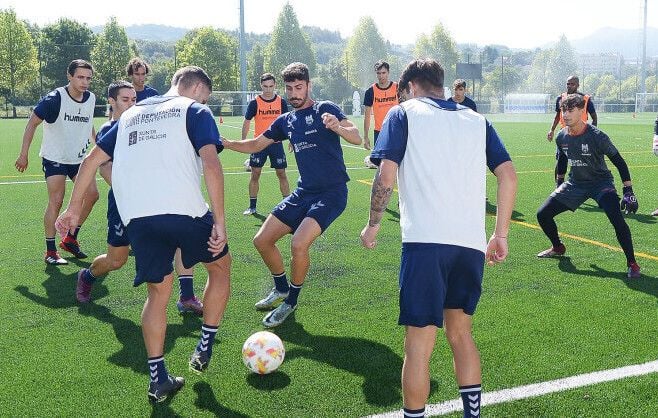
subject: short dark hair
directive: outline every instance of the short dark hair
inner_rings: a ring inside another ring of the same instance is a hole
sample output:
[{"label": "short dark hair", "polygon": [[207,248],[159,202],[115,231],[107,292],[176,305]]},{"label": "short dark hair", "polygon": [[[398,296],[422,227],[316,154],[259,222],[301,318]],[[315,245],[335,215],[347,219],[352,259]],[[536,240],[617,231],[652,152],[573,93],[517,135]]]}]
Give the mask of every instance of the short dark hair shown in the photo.
[{"label": "short dark hair", "polygon": [[453,89],[455,89],[459,87],[466,88],[466,81],[463,79],[456,79],[453,83]]},{"label": "short dark hair", "polygon": [[390,71],[390,67],[388,62],[382,60],[378,60],[374,65],[374,66],[375,71],[377,71],[381,69],[381,68],[385,68],[388,71]]},{"label": "short dark hair", "polygon": [[310,80],[309,73],[309,69],[307,65],[303,63],[299,62],[294,62],[285,67],[285,68],[282,72],[282,77],[285,82],[292,82],[297,80],[309,82]]},{"label": "short dark hair", "polygon": [[271,73],[265,73],[261,75],[260,79],[260,83],[270,80],[274,81],[276,84],[276,81],[275,76]]},{"label": "short dark hair", "polygon": [[180,86],[184,88],[188,88],[199,82],[205,84],[212,92],[212,81],[206,72],[201,68],[197,66],[186,66],[176,71],[176,72],[172,78],[172,86]]},{"label": "short dark hair", "polygon": [[583,109],[585,105],[584,97],[580,94],[574,93],[572,94],[568,94],[562,101],[561,99],[560,108],[563,111],[573,110],[571,109],[578,108]]},{"label": "short dark hair", "polygon": [[93,75],[94,70],[92,64],[85,60],[81,59],[74,59],[68,66],[68,67],[67,71],[69,75],[74,76],[75,72],[75,70],[79,68],[83,68],[91,70]]},{"label": "short dark hair", "polygon": [[144,68],[146,74],[149,74],[150,70],[150,66],[142,59],[138,57],[136,57],[131,59],[128,63],[126,67],[126,73],[128,76],[132,76],[134,72],[140,68]]},{"label": "short dark hair", "polygon": [[402,90],[407,90],[411,81],[420,85],[425,90],[430,90],[443,89],[444,74],[444,70],[440,63],[433,59],[428,58],[424,59],[415,59],[409,63],[402,73],[397,87]]},{"label": "short dark hair", "polygon": [[124,80],[119,80],[121,81],[115,81],[108,86],[107,94],[108,98],[113,98],[111,99],[117,100],[118,95],[120,90],[124,88],[128,88],[133,89],[133,85],[129,82]]},{"label": "short dark hair", "polygon": [[567,78],[567,81],[572,80],[573,80],[577,83],[575,84],[579,84],[579,77],[574,75],[572,75]]}]

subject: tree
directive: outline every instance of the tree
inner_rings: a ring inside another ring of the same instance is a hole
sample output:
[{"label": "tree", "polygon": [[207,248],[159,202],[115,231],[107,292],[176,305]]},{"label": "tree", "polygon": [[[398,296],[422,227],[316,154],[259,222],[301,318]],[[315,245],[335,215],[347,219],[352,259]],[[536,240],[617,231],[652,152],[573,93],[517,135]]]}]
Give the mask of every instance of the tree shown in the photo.
[{"label": "tree", "polygon": [[126,33],[124,28],[118,24],[116,17],[110,17],[102,32],[97,38],[95,45],[92,51],[91,57],[95,70],[94,80],[95,90],[102,93],[97,97],[105,97],[104,91],[111,82],[126,78],[125,68],[128,62],[133,56]]},{"label": "tree", "polygon": [[309,37],[301,30],[297,17],[291,5],[287,2],[283,8],[273,29],[271,39],[265,50],[265,70],[273,73],[278,74],[289,64],[293,62],[303,62],[308,66],[312,75],[315,70],[316,61]]},{"label": "tree", "polygon": [[378,30],[373,19],[369,17],[362,17],[349,40],[347,46],[343,55],[347,79],[352,83],[363,89],[375,82],[374,65],[378,60],[387,60],[387,44]]},{"label": "tree", "polygon": [[606,100],[619,100],[619,83],[611,74],[606,74],[601,77],[595,94],[597,97]]},{"label": "tree", "polygon": [[576,75],[577,65],[574,51],[567,39],[565,35],[562,35],[555,47],[551,49],[551,53],[548,62],[547,81],[549,90],[548,92],[556,95],[564,91],[567,78],[572,75]]},{"label": "tree", "polygon": [[45,88],[48,90],[55,87],[67,84],[67,68],[70,62],[75,59],[79,59],[90,60],[92,47],[93,47],[95,36],[89,27],[70,19],[62,18],[56,23],[43,28],[40,49],[40,58],[42,62],[42,73],[49,85]]},{"label": "tree", "polygon": [[248,68],[247,73],[247,85],[249,90],[260,90],[260,76],[265,73],[264,66],[264,52],[262,46],[257,42],[252,49],[248,56],[247,65]]},{"label": "tree", "polygon": [[339,104],[348,99],[351,99],[355,88],[345,77],[345,71],[343,62],[339,59],[333,59],[326,66],[322,66],[319,71],[319,77],[314,82],[314,91],[316,95],[324,100],[330,100]]},{"label": "tree", "polygon": [[162,94],[168,91],[171,85],[172,77],[176,70],[173,59],[162,58],[150,63],[151,71],[149,75],[149,82],[148,84]]},{"label": "tree", "polygon": [[547,72],[549,71],[550,51],[548,50],[539,50],[535,55],[531,65],[529,73],[524,86],[524,90],[528,92],[545,93],[552,93],[552,92],[547,83]]},{"label": "tree", "polygon": [[212,80],[214,90],[239,90],[238,51],[238,40],[226,32],[208,27],[203,27],[189,33],[181,40],[177,44],[178,53],[177,58],[179,67],[187,65],[195,65],[204,69]]},{"label": "tree", "polygon": [[445,72],[444,85],[450,85],[455,78],[456,66],[459,56],[455,43],[450,34],[440,22],[434,28],[430,35],[421,34],[416,43],[414,51],[417,58],[424,58],[428,57],[437,60],[443,67]]},{"label": "tree", "polygon": [[[32,42],[32,39],[25,25],[22,21],[17,20],[16,15],[13,9],[0,11],[0,88],[7,92],[10,99],[14,100],[18,88],[25,87],[35,80],[38,74],[38,67],[36,50]],[[17,115],[14,107],[14,117]]]}]

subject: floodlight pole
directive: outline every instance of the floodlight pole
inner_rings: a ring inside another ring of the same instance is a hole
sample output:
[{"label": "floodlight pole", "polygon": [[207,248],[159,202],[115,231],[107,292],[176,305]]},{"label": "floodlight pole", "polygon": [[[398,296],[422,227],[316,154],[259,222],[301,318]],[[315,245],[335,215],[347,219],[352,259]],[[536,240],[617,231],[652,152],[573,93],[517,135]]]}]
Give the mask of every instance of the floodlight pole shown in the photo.
[{"label": "floodlight pole", "polygon": [[242,113],[244,113],[245,108],[247,101],[246,93],[247,88],[246,69],[246,59],[245,55],[246,46],[245,35],[244,12],[244,0],[240,0],[240,36],[239,49],[240,69],[240,73],[242,96],[241,100],[242,104]]},{"label": "floodlight pole", "polygon": [[646,77],[646,48],[647,26],[647,0],[644,0],[644,6],[643,29],[642,57],[640,75],[640,86],[639,91],[642,93],[646,93],[646,85],[645,81]]}]

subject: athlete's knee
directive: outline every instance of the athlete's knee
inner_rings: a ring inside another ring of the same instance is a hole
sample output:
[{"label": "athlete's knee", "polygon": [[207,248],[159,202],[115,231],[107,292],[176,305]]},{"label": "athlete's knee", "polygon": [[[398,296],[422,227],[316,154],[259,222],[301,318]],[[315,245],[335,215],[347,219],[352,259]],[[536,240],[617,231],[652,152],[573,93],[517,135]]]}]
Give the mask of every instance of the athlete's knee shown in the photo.
[{"label": "athlete's knee", "polygon": [[264,250],[273,246],[274,246],[275,242],[268,236],[259,232],[254,237],[252,241],[253,244],[259,251]]},{"label": "athlete's knee", "polygon": [[275,170],[277,177],[281,180],[287,180],[287,176],[285,170],[286,169],[277,169]]},{"label": "athlete's knee", "polygon": [[472,336],[471,328],[455,327],[446,327],[445,332],[447,340],[451,347],[455,348],[458,347],[462,347],[466,345],[470,345],[474,343]]},{"label": "athlete's knee", "polygon": [[126,258],[120,257],[115,257],[111,258],[108,258],[108,263],[107,265],[110,271],[114,271],[119,269],[125,265],[127,261],[127,256]]},{"label": "athlete's knee", "polygon": [[304,256],[308,255],[309,250],[311,242],[310,244],[305,240],[301,239],[297,237],[293,237],[291,244],[291,253],[293,257],[298,256]]}]

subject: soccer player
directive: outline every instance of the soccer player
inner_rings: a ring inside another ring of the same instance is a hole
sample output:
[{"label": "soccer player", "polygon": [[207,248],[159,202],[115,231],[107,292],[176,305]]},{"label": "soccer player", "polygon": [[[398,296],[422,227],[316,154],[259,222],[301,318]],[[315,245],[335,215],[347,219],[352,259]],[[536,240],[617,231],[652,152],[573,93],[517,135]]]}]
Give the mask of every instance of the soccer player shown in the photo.
[{"label": "soccer player", "polygon": [[[274,75],[270,73],[264,73],[260,79],[262,93],[248,104],[242,128],[242,140],[246,139],[250,129],[251,119],[255,120],[254,138],[260,136],[278,116],[289,111],[286,101],[275,92],[276,81]],[[249,185],[249,206],[242,215],[251,215],[256,213],[257,199],[259,188],[259,180],[265,162],[269,156],[271,168],[274,168],[279,181],[279,188],[284,199],[291,193],[286,173],[287,162],[283,146],[280,142],[275,142],[262,151],[250,155],[249,165],[251,173]]]},{"label": "soccer player", "polygon": [[475,102],[471,99],[465,95],[466,87],[466,81],[462,79],[456,79],[453,83],[453,96],[448,99],[449,102],[454,102],[460,104],[469,108],[477,112],[477,107]]},{"label": "soccer player", "polygon": [[388,110],[398,103],[398,84],[389,80],[389,72],[390,66],[386,61],[380,60],[374,66],[377,78],[377,83],[375,83],[365,91],[364,98],[364,136],[363,143],[365,149],[370,150],[370,146],[369,133],[370,129],[371,117],[374,113],[374,143],[376,144],[381,127]]},{"label": "soccer player", "polygon": [[[120,268],[127,262],[130,244],[126,230],[118,212],[112,188],[108,193],[108,202],[107,217],[108,221],[107,252],[95,258],[90,267],[82,269],[78,274],[76,289],[76,299],[81,303],[90,303],[92,287],[97,278]],[[108,88],[108,101],[114,110],[113,119],[105,123],[99,130],[97,138],[103,136],[119,119],[124,112],[136,103],[136,92],[130,83],[126,81],[120,81],[111,84]],[[180,312],[192,312],[201,316],[203,312],[202,302],[198,300],[194,294],[193,283],[193,269],[184,269],[180,257],[180,251],[176,251],[175,260],[175,270],[179,274],[180,296],[176,306]],[[111,187],[111,160],[106,163],[102,164],[99,171],[104,172],[104,178]]]},{"label": "soccer player", "polygon": [[[95,103],[95,95],[88,90],[93,76],[93,66],[88,62],[77,58],[69,64],[67,71],[68,84],[51,92],[42,99],[33,110],[24,132],[21,151],[14,165],[20,173],[28,168],[28,152],[36,129],[44,120],[43,138],[39,155],[42,159],[48,193],[48,202],[44,216],[44,223],[46,247],[45,262],[51,265],[63,265],[69,263],[58,254],[55,245],[55,222],[62,205],[66,187],[66,177],[75,181],[82,161],[90,145],[90,139],[95,137],[93,122]],[[78,232],[98,199],[98,191],[95,182],[90,182],[83,199],[82,209],[76,226],[69,231],[59,244],[60,248],[71,253],[77,258],[85,258],[86,254],[81,249],[77,240]]]},{"label": "soccer player", "polygon": [[[556,166],[556,188],[538,210],[537,217],[540,226],[553,245],[536,255],[541,258],[557,257],[565,254],[566,248],[560,239],[554,217],[568,210],[574,211],[588,199],[593,198],[604,211],[615,230],[617,239],[621,246],[626,257],[628,278],[640,278],[640,267],[636,262],[630,230],[623,217],[621,210],[634,213],[638,210],[638,202],[633,192],[631,178],[627,164],[606,134],[583,120],[585,109],[585,100],[581,94],[568,94],[560,104],[566,127],[557,134],[556,141],[559,154]],[[611,173],[604,162],[605,155],[618,168],[623,185],[623,198],[620,204]],[[563,180],[567,169],[567,163],[571,166],[568,180]]]},{"label": "soccer player", "polygon": [[[436,60],[413,60],[402,73],[399,83],[400,94],[409,99],[390,110],[370,159],[379,166],[373,182],[369,220],[361,233],[362,246],[375,249],[377,235],[397,177],[400,203],[400,224],[402,232],[402,255],[400,271],[400,305],[399,324],[406,327],[404,361],[402,370],[403,412],[405,417],[423,417],[430,388],[429,366],[438,328],[445,327],[445,333],[453,354],[455,374],[464,406],[464,417],[479,417],[481,393],[481,375],[479,354],[471,333],[473,315],[480,296],[484,262],[494,264],[504,261],[508,253],[507,237],[517,186],[516,174],[508,153],[493,127],[485,118],[473,111],[442,99],[444,70]],[[486,167],[496,175],[498,184],[496,226],[487,244],[485,236]]]},{"label": "soccer player", "polygon": [[583,97],[585,104],[586,111],[582,113],[583,122],[588,122],[588,113],[591,117],[592,121],[592,125],[597,126],[598,118],[595,108],[590,96],[578,91],[579,85],[579,77],[572,75],[567,79],[566,86],[566,91],[556,98],[555,112],[556,112],[551,128],[548,132],[547,137],[547,141],[552,141],[556,127],[559,123],[563,129],[566,125],[561,108],[561,101],[569,94],[577,94]]},{"label": "soccer player", "polygon": [[[298,297],[310,266],[309,250],[313,243],[345,209],[347,202],[347,183],[349,179],[347,174],[340,143],[341,137],[351,144],[360,145],[361,141],[358,130],[335,104],[327,101],[315,102],[310,96],[311,84],[307,65],[296,62],[287,66],[282,73],[288,100],[294,110],[278,117],[265,132],[253,139],[242,141],[223,141],[226,148],[245,153],[257,152],[274,143],[289,140],[293,147],[300,175],[297,189],[274,208],[254,238],[253,242],[272,275],[274,287],[266,297],[256,303],[255,307],[260,310],[269,310],[275,308],[264,317],[263,324],[267,327],[274,327],[282,323],[297,307]],[[288,284],[282,256],[275,243],[289,233],[293,234],[291,244],[291,280]]]},{"label": "soccer player", "polygon": [[[211,358],[216,333],[229,297],[231,260],[226,240],[224,208],[224,185],[222,167],[217,155],[222,149],[219,133],[211,112],[205,105],[212,90],[212,81],[203,69],[192,65],[178,70],[172,78],[172,86],[166,95],[149,98],[125,111],[120,120],[103,136],[82,164],[79,181],[83,188],[92,181],[97,166],[113,158],[113,189],[121,219],[127,230],[135,256],[136,268],[135,287],[146,281],[148,294],[142,313],[142,327],[151,381],[148,390],[149,400],[161,402],[183,386],[184,378],[168,375],[163,356],[167,321],[166,307],[172,290],[174,253],[180,248],[183,265],[188,268],[201,261],[209,273],[204,295],[203,323],[200,340],[189,361],[190,369],[200,373],[205,371]],[[75,225],[80,212],[82,191],[74,187],[69,206],[58,220],[58,230],[63,231]],[[212,208],[210,212],[201,192],[201,167]]]},{"label": "soccer player", "polygon": [[[129,78],[136,92],[136,101],[139,102],[147,98],[159,95],[159,92],[155,89],[145,84],[146,78],[150,71],[150,67],[143,59],[136,57],[130,60],[126,66],[126,74]],[[109,117],[111,121],[113,118],[113,107],[110,105]]]}]

